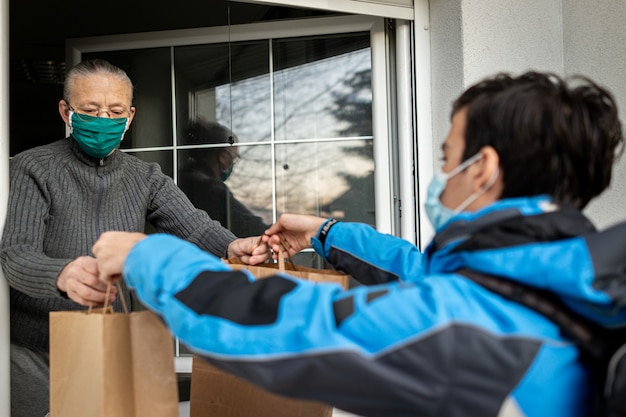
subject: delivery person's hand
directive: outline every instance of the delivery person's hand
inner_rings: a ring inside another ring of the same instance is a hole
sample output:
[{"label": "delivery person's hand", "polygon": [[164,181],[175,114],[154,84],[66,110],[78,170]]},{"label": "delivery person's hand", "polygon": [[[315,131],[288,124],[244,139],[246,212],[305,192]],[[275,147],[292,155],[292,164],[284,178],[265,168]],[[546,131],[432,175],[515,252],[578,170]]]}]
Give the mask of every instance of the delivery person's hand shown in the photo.
[{"label": "delivery person's hand", "polygon": [[147,235],[142,233],[124,232],[116,232],[110,231],[102,234],[92,247],[92,251],[96,258],[99,278],[103,283],[120,279],[125,261],[130,251],[135,244],[147,237]]},{"label": "delivery person's hand", "polygon": [[311,238],[316,236],[321,226],[328,219],[311,215],[293,214],[286,213],[281,215],[277,221],[265,233],[263,237],[263,241],[268,243],[271,249],[275,252],[274,257],[281,251],[286,253],[290,257],[307,248],[311,248]]}]

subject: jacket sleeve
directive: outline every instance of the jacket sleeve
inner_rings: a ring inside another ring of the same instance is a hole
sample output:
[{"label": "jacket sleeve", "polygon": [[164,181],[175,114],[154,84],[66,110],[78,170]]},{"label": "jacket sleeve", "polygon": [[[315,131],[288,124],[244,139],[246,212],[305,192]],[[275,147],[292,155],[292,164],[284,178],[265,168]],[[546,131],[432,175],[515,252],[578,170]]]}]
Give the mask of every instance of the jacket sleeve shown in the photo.
[{"label": "jacket sleeve", "polygon": [[218,367],[271,391],[284,395],[321,401],[355,413],[365,408],[380,407],[380,415],[387,415],[390,407],[433,408],[444,398],[446,380],[433,370],[439,365],[444,369],[453,363],[454,354],[447,349],[435,349],[426,342],[434,327],[445,326],[445,308],[437,300],[446,298],[437,289],[397,283],[374,286],[361,286],[345,291],[337,284],[317,284],[280,274],[256,280],[245,271],[234,271],[218,259],[188,243],[167,235],[153,234],[135,245],[125,262],[123,274],[129,285],[134,288],[143,304],[161,316],[172,333],[194,353]]},{"label": "jacket sleeve", "polygon": [[312,238],[312,245],[315,251],[331,263],[334,267],[347,273],[363,284],[369,285],[395,281],[411,282],[421,280],[425,271],[425,257],[415,245],[403,239],[379,232],[370,226],[358,223],[338,222],[330,228],[323,245],[319,238]]}]

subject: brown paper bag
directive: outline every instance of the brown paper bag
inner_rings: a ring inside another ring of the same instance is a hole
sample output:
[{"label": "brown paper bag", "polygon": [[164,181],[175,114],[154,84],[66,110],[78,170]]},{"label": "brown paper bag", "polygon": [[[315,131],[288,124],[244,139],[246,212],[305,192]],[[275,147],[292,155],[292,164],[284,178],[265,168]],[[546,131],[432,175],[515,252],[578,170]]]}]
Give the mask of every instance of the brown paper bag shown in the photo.
[{"label": "brown paper bag", "polygon": [[[190,399],[190,417],[332,417],[332,407],[320,403],[289,398],[274,394],[253,385],[244,380],[224,372],[210,365],[201,359],[194,356],[192,366],[192,373]],[[235,269],[247,269],[258,278],[263,278],[276,274],[277,270],[282,270],[290,275],[320,283],[339,283],[344,289],[348,287],[348,275],[332,270],[323,270],[298,266],[293,271],[294,264],[286,263],[281,252],[278,263],[270,263],[254,266],[246,265],[235,259],[224,260]]]},{"label": "brown paper bag", "polygon": [[174,363],[173,340],[171,335],[157,316],[149,311],[125,313],[115,313],[109,308],[89,311],[63,311],[50,313],[50,417],[178,417],[178,392]]},{"label": "brown paper bag", "polygon": [[299,400],[283,397],[258,388],[244,380],[217,369],[201,359],[194,356],[192,366],[192,375],[190,399],[190,417],[331,417],[333,409],[329,406],[316,402]]},{"label": "brown paper bag", "polygon": [[344,289],[348,289],[349,279],[349,275],[340,272],[335,270],[327,269],[321,269],[309,268],[286,261],[282,252],[279,255],[278,263],[264,263],[255,266],[244,264],[237,258],[231,258],[223,261],[234,269],[246,269],[252,273],[256,278],[264,278],[268,276],[276,274],[277,270],[284,272],[292,276],[319,283],[339,283]]}]

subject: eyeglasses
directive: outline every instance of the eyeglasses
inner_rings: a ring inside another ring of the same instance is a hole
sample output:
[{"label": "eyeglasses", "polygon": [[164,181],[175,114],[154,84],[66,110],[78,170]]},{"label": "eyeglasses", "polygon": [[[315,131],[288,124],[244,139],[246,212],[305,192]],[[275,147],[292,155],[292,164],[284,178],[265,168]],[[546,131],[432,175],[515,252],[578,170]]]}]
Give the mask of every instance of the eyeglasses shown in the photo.
[{"label": "eyeglasses", "polygon": [[237,164],[241,159],[238,153],[234,155],[230,152],[228,152],[230,157],[231,157],[232,163],[233,166]]},{"label": "eyeglasses", "polygon": [[125,119],[130,116],[130,110],[122,107],[115,107],[107,109],[103,108],[93,107],[88,106],[86,107],[76,108],[72,107],[66,100],[69,110],[73,111],[80,120],[86,122],[91,122],[97,119],[101,113],[106,113],[108,118],[114,120],[119,119],[119,123],[125,122]]}]

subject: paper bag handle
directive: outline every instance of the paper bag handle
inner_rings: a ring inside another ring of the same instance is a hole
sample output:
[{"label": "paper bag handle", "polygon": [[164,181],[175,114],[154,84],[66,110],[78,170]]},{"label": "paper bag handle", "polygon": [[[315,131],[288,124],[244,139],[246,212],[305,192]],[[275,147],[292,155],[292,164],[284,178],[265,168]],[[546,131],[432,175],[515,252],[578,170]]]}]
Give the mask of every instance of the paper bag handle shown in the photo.
[{"label": "paper bag handle", "polygon": [[[278,258],[279,262],[279,270],[284,271],[285,271],[285,256],[283,251],[280,251],[279,254]],[[279,235],[280,239],[280,244],[287,254],[290,246],[287,240],[281,235]],[[291,260],[290,258],[290,263],[294,271],[298,271],[298,270],[295,263],[292,258]]]},{"label": "paper bag handle", "polygon": [[[113,312],[113,308],[108,301],[112,285],[110,280],[107,284],[107,287],[105,297],[105,302],[102,310],[104,314],[111,313]],[[124,313],[128,314],[129,312],[126,302],[125,298],[123,295],[120,283],[118,280],[115,284],[118,290],[123,307]],[[88,314],[91,314],[94,305],[90,304]]]},{"label": "paper bag handle", "polygon": [[[280,271],[286,271],[285,261],[285,257],[284,252],[280,251],[278,258],[278,265]],[[279,235],[280,239],[280,243],[282,247],[287,253],[290,246],[287,240],[285,240],[283,236]],[[239,258],[228,258],[229,262],[233,263],[244,264]],[[290,259],[291,270],[298,271],[296,264]],[[260,236],[258,240],[253,249],[260,245],[262,242],[262,236]]]},{"label": "paper bag handle", "polygon": [[281,271],[285,271],[285,257],[284,252],[280,251],[278,257],[278,262],[279,270]]}]

